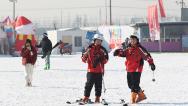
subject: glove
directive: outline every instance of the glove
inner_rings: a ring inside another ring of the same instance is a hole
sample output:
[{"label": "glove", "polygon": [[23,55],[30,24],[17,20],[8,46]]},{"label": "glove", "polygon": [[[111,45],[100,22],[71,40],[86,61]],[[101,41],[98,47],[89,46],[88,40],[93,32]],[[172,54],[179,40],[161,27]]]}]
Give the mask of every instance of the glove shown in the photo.
[{"label": "glove", "polygon": [[44,53],[41,57],[42,59],[46,57],[47,53]]},{"label": "glove", "polygon": [[42,59],[46,57],[44,55],[40,57],[42,58]]},{"label": "glove", "polygon": [[90,49],[87,49],[83,54],[83,55],[88,56],[90,52]]},{"label": "glove", "polygon": [[150,65],[151,69],[153,72],[156,68],[154,63],[153,63],[151,64]]},{"label": "glove", "polygon": [[33,54],[32,50],[30,53],[31,57]]},{"label": "glove", "polygon": [[117,56],[119,54],[119,50],[115,50],[113,54],[115,56]]}]

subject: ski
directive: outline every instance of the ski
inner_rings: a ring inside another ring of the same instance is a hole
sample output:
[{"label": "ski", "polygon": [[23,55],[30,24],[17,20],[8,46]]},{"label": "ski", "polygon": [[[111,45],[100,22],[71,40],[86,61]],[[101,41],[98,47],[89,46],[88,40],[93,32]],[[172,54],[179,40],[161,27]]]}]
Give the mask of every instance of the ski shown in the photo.
[{"label": "ski", "polygon": [[82,101],[82,99],[78,99],[74,101],[68,101],[65,103],[70,104],[74,104],[78,103]]},{"label": "ski", "polygon": [[102,100],[101,104],[102,102],[102,104],[107,106],[108,105],[112,105],[115,104],[113,105],[118,104],[125,106],[129,106],[127,105],[130,104],[123,99],[120,99],[120,102],[108,102],[104,99],[105,100]]},{"label": "ski", "polygon": [[52,52],[52,50],[61,44],[62,44],[62,41],[61,40],[58,42],[53,46],[51,51],[49,51],[45,54],[42,54],[44,55],[40,58],[45,58],[47,55],[48,54]]},{"label": "ski", "polygon": [[[122,104],[124,106],[128,106],[129,103],[125,102],[125,100],[124,99],[120,99],[120,102],[108,102],[104,99],[102,99],[102,100],[99,104],[101,104],[105,106],[116,104]],[[87,103],[82,102],[82,98],[80,99],[78,99],[74,101],[69,101],[65,102],[68,104],[74,104],[81,105],[94,104],[98,104],[96,103],[90,100],[92,99],[89,99]]]},{"label": "ski", "polygon": [[123,106],[128,106],[128,103],[124,103]]},{"label": "ski", "polygon": [[52,48],[52,50],[61,44],[62,44],[62,41],[61,40],[55,44]]},{"label": "ski", "polygon": [[106,105],[108,105],[108,102],[104,99],[102,99],[101,104]]},{"label": "ski", "polygon": [[128,106],[129,103],[126,103],[124,99],[120,99],[120,103],[124,105],[122,106]]},{"label": "ski", "polygon": [[68,101],[65,103],[70,104],[76,104],[81,105],[90,104],[94,104],[93,100],[92,102],[90,98],[87,103],[82,102],[83,99],[81,98],[82,99],[78,99],[74,101]]},{"label": "ski", "polygon": [[92,104],[96,103],[90,100],[92,99],[89,99],[86,103],[82,101],[79,102],[78,105],[84,105],[88,104]]},{"label": "ski", "polygon": [[120,99],[120,102],[108,102],[104,99],[103,98],[101,104],[105,105],[106,106],[110,104],[110,105],[117,104],[123,104],[123,106],[128,106],[128,105],[127,101],[126,103],[124,99]]}]

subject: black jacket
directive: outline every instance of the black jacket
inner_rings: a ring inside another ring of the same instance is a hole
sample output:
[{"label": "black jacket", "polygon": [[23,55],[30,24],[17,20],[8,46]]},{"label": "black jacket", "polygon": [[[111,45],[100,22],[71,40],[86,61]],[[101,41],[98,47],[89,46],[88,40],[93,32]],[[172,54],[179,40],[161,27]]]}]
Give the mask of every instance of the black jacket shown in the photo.
[{"label": "black jacket", "polygon": [[42,48],[42,50],[43,54],[47,54],[47,53],[52,51],[52,44],[50,40],[49,40],[47,36],[43,37],[43,38],[40,43],[41,44],[37,45],[38,48]]}]

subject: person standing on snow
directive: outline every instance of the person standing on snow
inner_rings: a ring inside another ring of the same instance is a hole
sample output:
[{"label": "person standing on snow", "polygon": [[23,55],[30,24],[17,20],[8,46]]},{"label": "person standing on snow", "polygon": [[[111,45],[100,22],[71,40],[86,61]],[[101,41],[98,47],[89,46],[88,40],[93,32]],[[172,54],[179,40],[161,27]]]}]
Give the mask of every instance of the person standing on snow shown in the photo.
[{"label": "person standing on snow", "polygon": [[93,85],[95,85],[95,94],[96,98],[95,99],[95,103],[99,103],[100,101],[101,92],[102,88],[102,83],[104,72],[104,65],[107,63],[108,59],[108,53],[106,49],[101,45],[103,40],[103,39],[102,35],[98,34],[95,34],[93,39],[94,41],[94,43],[90,44],[88,48],[87,48],[85,53],[83,53],[82,58],[81,56],[83,62],[88,64],[87,75],[87,81],[85,85],[84,96],[83,100],[82,101],[84,104],[88,102]]},{"label": "person standing on snow", "polygon": [[37,56],[37,52],[35,48],[33,47],[30,39],[27,39],[25,43],[24,47],[21,52],[22,59],[22,63],[25,67],[26,77],[25,76],[26,82],[26,86],[32,86],[32,77],[33,73],[34,65],[36,62]]},{"label": "person standing on snow", "polygon": [[118,49],[114,51],[114,56],[125,57],[126,57],[126,61],[125,64],[127,72],[127,78],[128,86],[131,90],[131,103],[137,103],[145,99],[146,99],[146,97],[144,93],[139,84],[140,84],[140,82],[141,74],[143,70],[144,60],[148,61],[148,62],[151,67],[152,72],[153,71],[155,70],[155,66],[153,60],[151,56],[143,46],[139,43],[139,39],[135,35],[131,35],[130,38],[130,46],[126,49]]},{"label": "person standing on snow", "polygon": [[38,46],[37,44],[36,47],[41,48],[42,48],[42,52],[43,56],[40,58],[45,58],[45,65],[44,70],[46,70],[50,69],[50,57],[52,49],[52,42],[48,39],[47,34],[48,33],[44,33],[43,36],[43,38]]},{"label": "person standing on snow", "polygon": [[5,29],[3,25],[0,25],[0,55],[2,53],[3,54],[7,54],[8,52],[8,42],[7,35]]}]

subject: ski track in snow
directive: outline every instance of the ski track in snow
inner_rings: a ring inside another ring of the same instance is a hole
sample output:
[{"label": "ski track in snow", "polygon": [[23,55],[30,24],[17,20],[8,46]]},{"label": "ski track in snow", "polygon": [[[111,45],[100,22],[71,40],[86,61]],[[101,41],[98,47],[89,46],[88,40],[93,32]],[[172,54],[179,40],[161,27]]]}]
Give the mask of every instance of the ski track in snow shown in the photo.
[{"label": "ski track in snow", "polygon": [[[43,70],[44,60],[39,57],[35,66],[33,78],[33,87],[25,87],[24,71],[25,71],[24,67],[21,64],[21,57],[0,56],[0,106],[76,106],[76,104],[70,105],[66,104],[66,100],[73,101],[83,96],[84,87],[86,79],[86,72],[87,64],[82,63],[80,58],[81,54],[77,53],[76,55],[66,55],[60,56],[56,55],[51,56],[51,70]],[[130,105],[133,106],[188,106],[188,63],[187,61],[188,53],[152,53],[156,67],[155,76],[157,82],[152,82],[152,72],[147,62],[145,62],[144,69],[141,79],[141,86],[145,91],[146,95],[148,99],[138,104]],[[105,95],[102,96],[107,99],[106,101],[117,103],[121,101],[118,99],[125,99],[128,103],[130,99],[130,90],[127,85],[126,75],[125,68],[124,64],[125,58],[114,57],[110,54],[110,61],[106,64],[105,69],[106,70],[104,79],[107,90]],[[91,99],[94,100],[94,88],[91,93]],[[123,105],[117,104],[109,104],[109,106],[121,106]],[[93,104],[90,106],[101,106],[101,104]]]}]

